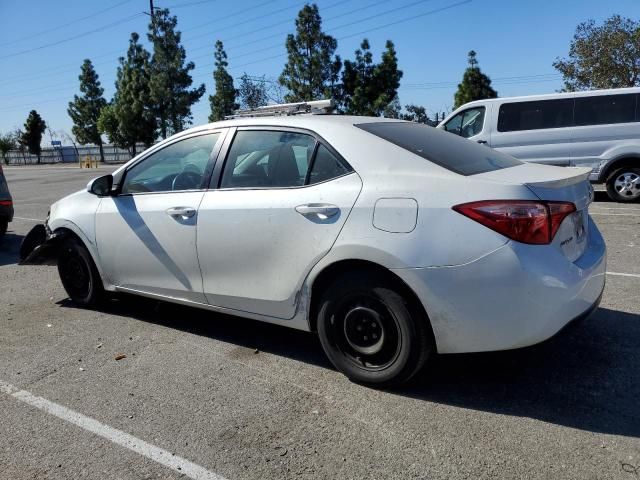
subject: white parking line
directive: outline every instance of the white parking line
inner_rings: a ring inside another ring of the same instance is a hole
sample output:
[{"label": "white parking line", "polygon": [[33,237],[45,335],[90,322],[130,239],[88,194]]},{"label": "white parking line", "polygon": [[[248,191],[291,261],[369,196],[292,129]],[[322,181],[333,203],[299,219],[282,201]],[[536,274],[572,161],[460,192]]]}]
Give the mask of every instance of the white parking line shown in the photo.
[{"label": "white parking line", "polygon": [[613,272],[607,271],[606,274],[609,275],[614,276],[631,277],[636,278],[640,278],[640,274],[623,273],[617,272]]},{"label": "white parking line", "polygon": [[20,389],[0,380],[0,391],[18,400],[68,422],[152,460],[179,473],[196,480],[226,480],[225,478],[183,458],[173,454],[168,451],[148,443],[131,435],[102,423],[98,421],[41,397],[36,396],[27,391]]},{"label": "white parking line", "polygon": [[22,217],[15,216],[12,218],[20,220],[31,221],[36,222],[43,223],[44,221],[40,219],[36,219],[32,218]]},{"label": "white parking line", "polygon": [[640,214],[635,214],[617,213],[597,212],[589,212],[590,215],[596,215],[615,216],[623,216],[636,217],[640,217]]}]

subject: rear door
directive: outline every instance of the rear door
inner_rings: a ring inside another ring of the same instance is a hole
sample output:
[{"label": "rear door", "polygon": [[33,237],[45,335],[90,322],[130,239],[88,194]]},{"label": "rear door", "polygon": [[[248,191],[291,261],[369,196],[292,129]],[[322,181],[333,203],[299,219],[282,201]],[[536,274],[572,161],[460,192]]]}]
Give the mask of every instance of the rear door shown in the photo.
[{"label": "rear door", "polygon": [[522,102],[507,102],[494,106],[497,111],[497,127],[491,138],[491,147],[513,156],[523,161],[562,166],[567,166],[571,164],[572,152],[573,98],[568,98],[532,101]]},{"label": "rear door", "polygon": [[197,245],[205,295],[210,304],[231,309],[289,319],[294,316],[301,286],[310,269],[330,250],[347,218],[361,189],[361,179],[332,148],[308,132],[275,128],[267,129],[238,129],[230,146],[220,175],[219,186],[206,192],[199,210]]}]

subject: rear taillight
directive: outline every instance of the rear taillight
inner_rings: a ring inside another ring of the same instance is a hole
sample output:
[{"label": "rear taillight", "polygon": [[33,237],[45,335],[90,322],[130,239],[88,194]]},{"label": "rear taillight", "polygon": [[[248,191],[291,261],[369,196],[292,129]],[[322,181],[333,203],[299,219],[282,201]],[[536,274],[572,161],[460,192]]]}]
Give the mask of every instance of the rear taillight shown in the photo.
[{"label": "rear taillight", "polygon": [[549,244],[553,239],[560,225],[566,216],[576,211],[575,204],[568,202],[511,200],[486,200],[458,205],[453,207],[454,210],[511,239],[520,242],[530,244]]},{"label": "rear taillight", "polygon": [[12,201],[10,200],[0,200],[0,206],[12,206]]}]

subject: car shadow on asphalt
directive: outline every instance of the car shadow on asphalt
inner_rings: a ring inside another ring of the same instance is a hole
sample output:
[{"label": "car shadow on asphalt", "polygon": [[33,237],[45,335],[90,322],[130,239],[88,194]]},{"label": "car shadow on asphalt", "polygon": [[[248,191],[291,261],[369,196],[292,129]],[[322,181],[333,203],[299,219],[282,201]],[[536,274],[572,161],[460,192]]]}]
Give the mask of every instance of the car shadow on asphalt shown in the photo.
[{"label": "car shadow on asphalt", "polygon": [[[588,319],[566,329],[548,341],[529,348],[510,351],[472,354],[438,355],[411,385],[387,391],[391,394],[476,410],[535,419],[563,426],[601,433],[640,437],[640,351],[637,340],[640,336],[640,315],[600,308]],[[241,318],[137,297],[124,296],[119,300],[111,302],[103,309],[108,314],[130,317],[239,346],[293,359],[325,368],[333,369],[325,355],[315,334]],[[66,307],[73,307],[72,303],[66,300],[59,303]]]},{"label": "car shadow on asphalt", "polygon": [[24,237],[23,235],[15,234],[10,231],[0,238],[0,266],[15,264],[19,261],[19,252],[21,243]]}]

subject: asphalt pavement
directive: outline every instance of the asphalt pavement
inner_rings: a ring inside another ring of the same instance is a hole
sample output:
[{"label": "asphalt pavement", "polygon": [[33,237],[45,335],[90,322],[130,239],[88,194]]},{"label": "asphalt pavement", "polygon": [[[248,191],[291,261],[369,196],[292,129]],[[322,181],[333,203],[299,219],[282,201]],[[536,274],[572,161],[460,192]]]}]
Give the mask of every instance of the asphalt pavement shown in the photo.
[{"label": "asphalt pavement", "polygon": [[15,201],[16,217],[0,247],[0,479],[155,479],[178,478],[242,479],[321,478],[475,479],[504,478],[577,479],[638,479],[640,473],[640,206],[610,203],[600,190],[590,212],[605,236],[609,256],[607,284],[601,306],[590,318],[540,345],[516,352],[437,356],[420,378],[410,387],[386,392],[352,384],[329,364],[313,334],[145,299],[125,297],[98,311],[77,309],[68,300],[54,267],[16,266],[19,242],[35,223],[44,219],[50,203],[85,186],[89,179],[114,167],[84,170],[74,167],[5,167],[5,173]]}]

